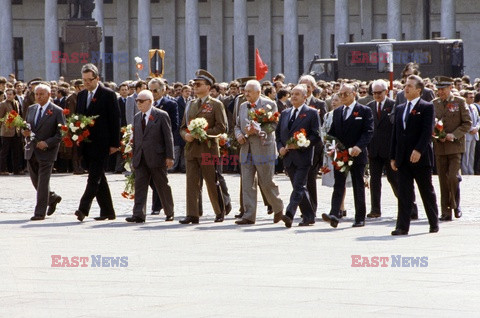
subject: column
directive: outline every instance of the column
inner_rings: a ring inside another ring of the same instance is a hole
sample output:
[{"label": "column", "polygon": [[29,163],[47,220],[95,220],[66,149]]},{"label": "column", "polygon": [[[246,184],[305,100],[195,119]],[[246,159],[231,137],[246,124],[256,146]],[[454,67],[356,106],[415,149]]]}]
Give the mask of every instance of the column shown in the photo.
[{"label": "column", "polygon": [[269,69],[263,80],[269,80],[273,77],[272,73],[273,69],[272,60],[272,45],[273,41],[272,26],[272,0],[262,0],[258,5],[258,11],[259,19],[258,21],[259,25],[257,29],[261,31],[257,33],[255,38],[256,48],[258,48],[261,56],[264,63],[268,65]]},{"label": "column", "polygon": [[297,0],[284,0],[284,67],[286,79],[284,80],[287,82],[296,83],[298,80],[298,75],[299,70],[298,65],[298,18],[297,12],[298,12],[297,4]]},{"label": "column", "polygon": [[162,32],[160,36],[160,49],[164,49],[166,54],[165,59],[167,61],[165,64],[165,72],[164,77],[171,82],[178,78],[176,73],[177,59],[177,47],[176,43],[177,37],[177,26],[176,22],[177,18],[176,14],[177,10],[176,9],[175,0],[164,0],[163,3],[162,14],[163,12],[163,23]]},{"label": "column", "polygon": [[133,59],[131,56],[129,51],[130,47],[130,9],[129,11],[130,0],[116,1],[116,22],[114,42],[114,53],[122,57],[121,61],[115,64],[114,71],[114,80],[116,83],[120,83],[131,78],[129,65],[132,63]]},{"label": "column", "polygon": [[186,44],[185,42],[186,70],[186,82],[194,78],[196,70],[200,69],[200,55],[199,22],[198,0],[186,0],[185,15],[185,36]]},{"label": "column", "polygon": [[106,79],[105,78],[105,63],[104,65],[105,60],[104,55],[105,57],[105,43],[104,39],[105,35],[104,28],[104,7],[103,0],[95,0],[95,7],[92,16],[97,22],[99,27],[102,29],[102,40],[100,43],[100,53],[101,63],[97,63],[98,65],[102,80]]},{"label": "column", "polygon": [[208,59],[207,63],[209,71],[214,75],[218,82],[223,81],[223,70],[224,64],[223,60],[224,42],[223,38],[224,32],[224,27],[223,20],[224,22],[223,9],[223,0],[210,0],[210,24],[207,42]]},{"label": "column", "polygon": [[411,15],[410,22],[412,26],[412,30],[411,39],[414,40],[421,40],[429,37],[425,37],[426,30],[425,15],[425,1],[416,1],[411,4],[411,11],[410,9]]},{"label": "column", "polygon": [[456,38],[456,17],[455,0],[441,0],[441,36],[448,39],[452,39]]},{"label": "column", "polygon": [[387,7],[387,37],[390,39],[402,40],[402,17],[401,4],[401,0],[388,0]]},{"label": "column", "polygon": [[9,73],[14,73],[13,60],[14,60],[13,51],[13,31],[12,12],[11,1],[0,1],[0,10],[2,17],[0,20],[0,72],[1,76],[8,76]]},{"label": "column", "polygon": [[308,69],[309,63],[313,58],[315,54],[321,55],[321,42],[323,30],[322,27],[322,12],[321,7],[322,1],[316,0],[308,0],[308,32],[304,36],[304,46],[305,44],[304,53],[304,64],[305,73]]},{"label": "column", "polygon": [[361,10],[361,26],[363,33],[362,35],[361,33],[361,40],[364,41],[370,41],[372,38],[373,15],[373,9],[372,0],[364,0],[360,2]]},{"label": "column", "polygon": [[348,0],[335,0],[335,52],[337,52],[338,43],[344,43],[349,41],[349,19]]},{"label": "column", "polygon": [[234,78],[244,77],[252,75],[253,76],[255,74],[248,74],[248,30],[247,5],[246,0],[234,0],[234,41],[233,45],[234,51]]},{"label": "column", "polygon": [[[150,7],[150,0],[138,0],[138,8],[137,31],[137,45],[138,51],[137,56],[141,58],[143,62],[144,69],[138,72],[141,78],[145,78],[149,75],[148,68],[148,53],[151,48],[151,41],[152,35]],[[131,63],[135,63],[132,59]]]},{"label": "column", "polygon": [[52,51],[58,51],[59,49],[58,19],[57,8],[57,0],[45,0],[45,30],[44,28],[45,36],[45,80],[58,80],[59,76],[60,64],[56,63],[52,63]]}]

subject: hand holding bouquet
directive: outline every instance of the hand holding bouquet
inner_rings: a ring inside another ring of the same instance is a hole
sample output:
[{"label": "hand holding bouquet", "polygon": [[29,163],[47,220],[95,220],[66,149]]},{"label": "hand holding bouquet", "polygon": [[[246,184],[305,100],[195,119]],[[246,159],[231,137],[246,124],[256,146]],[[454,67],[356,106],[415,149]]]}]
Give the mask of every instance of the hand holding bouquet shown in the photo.
[{"label": "hand holding bouquet", "polygon": [[303,128],[298,131],[294,132],[294,136],[287,140],[287,149],[293,149],[306,148],[310,146],[310,140],[307,139],[307,135],[305,129],[304,130]]}]

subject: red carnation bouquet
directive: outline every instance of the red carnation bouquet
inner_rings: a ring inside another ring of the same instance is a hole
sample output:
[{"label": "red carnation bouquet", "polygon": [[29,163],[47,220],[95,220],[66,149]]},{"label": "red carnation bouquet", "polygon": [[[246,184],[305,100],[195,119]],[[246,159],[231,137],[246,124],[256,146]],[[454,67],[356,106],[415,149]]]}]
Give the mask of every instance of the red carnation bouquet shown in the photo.
[{"label": "red carnation bouquet", "polygon": [[434,130],[432,136],[436,139],[445,139],[447,134],[444,130],[443,121],[436,118],[435,119],[435,123]]},{"label": "red carnation bouquet", "polygon": [[271,111],[271,105],[266,105],[267,109],[263,108],[256,109],[252,108],[248,111],[248,115],[250,120],[257,122],[260,126],[267,134],[273,132],[275,128],[274,124],[278,123],[280,113],[275,111],[275,113]]},{"label": "red carnation bouquet", "polygon": [[326,143],[327,154],[332,160],[332,164],[335,170],[342,172],[346,175],[351,168],[353,162],[353,158],[350,154],[350,149],[346,149],[346,147],[336,138],[328,135],[325,137]]},{"label": "red carnation bouquet", "polygon": [[62,138],[65,147],[73,147],[73,143],[77,143],[77,147],[82,142],[91,142],[88,138],[90,134],[89,127],[93,127],[95,123],[95,119],[99,116],[87,116],[80,114],[73,114],[67,118],[65,125],[58,124],[61,130]]},{"label": "red carnation bouquet", "polygon": [[0,123],[1,122],[5,124],[7,128],[11,128],[13,127],[21,129],[30,130],[31,130],[30,124],[25,121],[15,110],[11,110],[10,112],[5,115],[5,117],[0,119]]},{"label": "red carnation bouquet", "polygon": [[135,189],[135,173],[132,166],[133,150],[133,128],[131,124],[121,128],[122,136],[120,151],[125,161],[124,168],[130,173],[126,175],[125,186],[124,190],[121,195],[125,198],[130,199],[134,199]]}]

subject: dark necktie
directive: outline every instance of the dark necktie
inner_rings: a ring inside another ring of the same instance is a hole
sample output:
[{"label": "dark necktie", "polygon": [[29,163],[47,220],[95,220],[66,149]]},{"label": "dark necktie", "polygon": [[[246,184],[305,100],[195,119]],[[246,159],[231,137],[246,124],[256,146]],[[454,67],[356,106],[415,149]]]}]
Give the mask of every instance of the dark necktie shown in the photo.
[{"label": "dark necktie", "polygon": [[35,127],[37,127],[42,115],[42,107],[39,107],[36,120],[35,123]]},{"label": "dark necktie", "polygon": [[288,123],[288,129],[290,130],[292,126],[294,121],[295,121],[297,112],[299,111],[297,110],[299,109],[295,108],[293,114],[290,119]]},{"label": "dark necktie", "polygon": [[377,109],[377,118],[380,119],[381,117],[381,103],[376,103],[378,104]]},{"label": "dark necktie", "polygon": [[346,121],[347,119],[348,111],[348,107],[346,106],[344,106],[343,115],[343,120]]},{"label": "dark necktie", "polygon": [[142,132],[143,132],[145,131],[146,123],[145,124],[146,118],[146,113],[144,113],[142,117],[142,123],[141,121],[142,128]]},{"label": "dark necktie", "polygon": [[90,92],[88,92],[87,102],[87,106],[86,109],[87,107],[87,111],[89,107],[93,96],[93,92],[88,91]]},{"label": "dark necktie", "polygon": [[407,108],[404,115],[404,129],[406,129],[406,126],[408,119],[411,109],[412,104],[410,103],[412,102],[408,102]]}]

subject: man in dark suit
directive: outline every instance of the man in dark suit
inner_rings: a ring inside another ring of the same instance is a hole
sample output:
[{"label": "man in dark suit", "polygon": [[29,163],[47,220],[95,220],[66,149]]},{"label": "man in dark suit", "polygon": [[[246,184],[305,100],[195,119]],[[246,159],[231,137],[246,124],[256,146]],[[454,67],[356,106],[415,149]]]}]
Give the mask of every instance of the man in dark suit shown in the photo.
[{"label": "man in dark suit", "polygon": [[[317,181],[318,171],[320,167],[323,163],[323,143],[320,137],[319,139],[316,140],[316,144],[312,145],[314,148],[314,156],[313,160],[312,165],[308,173],[307,189],[308,189],[313,206],[314,213],[316,216],[317,204]],[[325,102],[320,100],[316,98],[312,95],[313,90],[317,87],[315,80],[312,75],[303,75],[299,80],[299,84],[303,84],[306,85],[307,89],[306,105],[318,111],[320,118],[321,124],[323,124],[323,119],[326,112],[326,106]]]},{"label": "man in dark suit", "polygon": [[54,213],[57,205],[62,198],[49,189],[49,182],[53,166],[58,154],[61,138],[59,125],[65,125],[65,119],[61,108],[49,102],[51,92],[50,87],[44,84],[39,84],[35,89],[35,99],[38,103],[30,106],[26,120],[30,125],[32,129],[23,131],[23,135],[27,138],[27,143],[25,147],[25,155],[31,180],[37,192],[37,202],[35,207],[34,216],[30,219],[33,221],[45,219],[45,214],[50,215]]},{"label": "man in dark suit", "polygon": [[171,188],[168,183],[167,168],[172,167],[174,162],[173,135],[171,130],[170,119],[168,115],[165,111],[152,107],[153,101],[153,96],[150,91],[144,90],[139,93],[137,97],[136,102],[140,112],[136,114],[134,118],[133,141],[133,154],[132,163],[135,170],[135,201],[133,211],[133,216],[126,218],[126,222],[144,223],[146,218],[145,209],[147,198],[148,185],[152,179],[167,216],[166,222],[173,220],[174,212],[174,206]]},{"label": "man in dark suit", "polygon": [[390,146],[393,127],[392,120],[390,120],[390,114],[392,113],[395,101],[386,96],[388,89],[388,84],[383,80],[375,80],[371,86],[374,100],[366,105],[371,109],[374,120],[374,131],[372,139],[368,147],[370,178],[370,186],[371,210],[367,217],[372,218],[376,218],[381,216],[381,182],[383,170],[385,169],[388,181],[392,188],[393,192],[397,197],[397,177],[395,172],[391,169],[390,160]]},{"label": "man in dark suit", "polygon": [[405,95],[407,99],[407,103],[399,105],[395,115],[390,154],[391,166],[394,171],[398,171],[398,195],[398,214],[396,228],[391,235],[407,235],[409,231],[410,219],[413,203],[413,180],[415,180],[419,189],[430,226],[430,233],[438,232],[438,210],[435,193],[432,182],[433,151],[431,141],[434,122],[434,109],[432,103],[424,101],[420,98],[423,87],[423,80],[418,75],[412,75],[407,78],[405,89]]},{"label": "man in dark suit", "polygon": [[[364,105],[358,104],[355,100],[356,90],[355,86],[348,84],[343,84],[338,94],[344,106],[334,110],[332,124],[328,134],[336,138],[348,149],[350,154],[353,158],[353,163],[350,170],[354,195],[355,209],[355,220],[352,227],[363,227],[365,223],[366,208],[365,195],[364,172],[367,161],[367,145],[369,144],[373,134],[373,121],[372,112],[370,108]],[[334,190],[332,196],[331,209],[329,214],[323,213],[322,217],[324,221],[329,222],[332,227],[336,228],[340,217],[340,207],[344,196],[345,190],[346,174],[334,168]]]},{"label": "man in dark suit", "polygon": [[98,116],[95,120],[94,126],[90,128],[89,143],[81,143],[81,150],[88,169],[88,177],[86,189],[80,201],[78,209],[75,213],[79,221],[83,221],[84,218],[89,215],[90,210],[93,199],[96,198],[100,208],[100,216],[94,219],[100,221],[108,219],[112,220],[116,218],[110,191],[104,171],[105,163],[110,155],[118,151],[120,143],[120,113],[117,98],[115,92],[100,85],[99,80],[98,70],[94,64],[85,64],[82,68],[82,79],[86,89],[78,93],[77,104],[77,113],[89,116]]},{"label": "man in dark suit", "polygon": [[[292,89],[291,94],[291,102],[293,107],[282,112],[279,123],[276,129],[276,142],[278,151],[284,158],[284,165],[292,184],[293,190],[290,197],[290,201],[286,209],[286,214],[282,217],[286,226],[290,228],[298,206],[301,206],[302,220],[298,226],[307,226],[315,223],[315,213],[313,201],[306,187],[308,177],[314,158],[314,148],[320,138],[319,132],[320,122],[318,111],[311,108],[306,105],[307,91],[306,85],[300,84]],[[300,129],[305,129],[307,139],[311,143],[306,147],[299,148],[293,145],[287,145],[287,141],[294,136],[295,132],[300,131]]]}]

